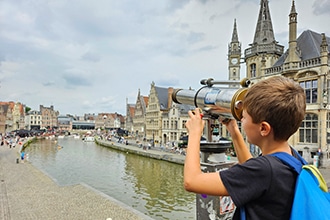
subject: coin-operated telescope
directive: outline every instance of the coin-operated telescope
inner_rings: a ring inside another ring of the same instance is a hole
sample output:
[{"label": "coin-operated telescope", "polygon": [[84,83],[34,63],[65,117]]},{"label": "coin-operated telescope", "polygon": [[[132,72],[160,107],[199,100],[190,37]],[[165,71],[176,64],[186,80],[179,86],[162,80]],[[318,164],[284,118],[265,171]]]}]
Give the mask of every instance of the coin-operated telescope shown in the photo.
[{"label": "coin-operated telescope", "polygon": [[[201,80],[200,83],[205,86],[201,87],[197,92],[193,90],[183,89],[175,89],[172,95],[172,99],[175,103],[191,105],[199,108],[203,110],[205,116],[208,116],[212,118],[217,118],[220,116],[231,119],[234,118],[239,121],[242,117],[242,102],[247,91],[247,88],[250,84],[250,80],[246,79],[246,78],[239,82],[235,81],[215,81],[211,78]],[[237,85],[234,87],[212,87],[215,85]],[[237,87],[239,84],[242,87]]]},{"label": "coin-operated telescope", "polygon": [[[201,168],[203,172],[217,172],[224,169],[227,169],[236,162],[228,159],[225,153],[232,145],[232,142],[228,139],[215,142],[212,140],[212,135],[210,122],[213,118],[218,120],[219,116],[228,119],[234,118],[239,121],[242,117],[243,104],[243,100],[250,84],[250,80],[244,78],[241,82],[233,81],[215,81],[211,78],[201,80],[202,87],[197,91],[191,90],[177,89],[176,88],[172,94],[172,98],[175,103],[190,105],[200,108],[203,112],[203,119],[206,119],[206,129],[204,132],[208,135],[207,142],[200,142],[201,160]],[[210,217],[210,209],[212,209],[212,213],[216,214],[217,219],[231,219],[234,212],[234,204],[230,197],[221,197],[196,194],[196,202],[197,220],[214,219]],[[222,87],[214,86],[215,85],[223,85]]]}]

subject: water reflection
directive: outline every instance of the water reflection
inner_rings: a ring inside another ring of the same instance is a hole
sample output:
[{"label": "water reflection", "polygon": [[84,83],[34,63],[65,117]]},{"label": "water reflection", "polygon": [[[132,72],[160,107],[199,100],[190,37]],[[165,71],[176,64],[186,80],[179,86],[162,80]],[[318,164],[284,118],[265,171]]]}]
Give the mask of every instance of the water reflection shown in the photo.
[{"label": "water reflection", "polygon": [[108,148],[99,146],[93,143],[88,143],[75,139],[67,137],[56,142],[51,140],[43,140],[32,144],[26,151],[29,155],[29,160],[37,167],[45,171],[61,185],[68,185],[83,182],[108,195],[156,219],[195,219],[195,195],[191,193],[187,193],[183,188],[183,166],[167,162],[125,153]]}]

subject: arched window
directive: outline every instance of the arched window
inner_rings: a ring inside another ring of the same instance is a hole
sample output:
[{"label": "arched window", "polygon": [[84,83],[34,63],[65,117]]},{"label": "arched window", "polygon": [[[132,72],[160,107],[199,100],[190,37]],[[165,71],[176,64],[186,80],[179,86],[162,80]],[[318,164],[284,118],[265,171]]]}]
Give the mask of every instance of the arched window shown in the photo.
[{"label": "arched window", "polygon": [[306,114],[305,118],[302,123],[299,129],[299,142],[304,143],[317,143],[318,141],[318,115],[309,113],[310,114]]}]

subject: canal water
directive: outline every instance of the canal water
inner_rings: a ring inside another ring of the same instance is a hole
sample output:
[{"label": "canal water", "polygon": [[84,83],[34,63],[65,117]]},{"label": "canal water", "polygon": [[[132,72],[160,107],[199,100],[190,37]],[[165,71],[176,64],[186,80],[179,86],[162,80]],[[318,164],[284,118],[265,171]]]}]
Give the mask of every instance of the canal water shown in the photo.
[{"label": "canal water", "polygon": [[176,220],[189,219],[195,219],[196,213],[195,194],[186,192],[183,188],[183,166],[168,162],[139,156],[132,154],[128,154],[105,147],[99,146],[92,142],[84,142],[79,139],[75,139],[71,137],[55,140],[41,140],[31,144],[26,150],[30,162],[53,178],[60,185],[68,185],[84,183],[126,204],[155,219],[163,220],[166,219]]}]

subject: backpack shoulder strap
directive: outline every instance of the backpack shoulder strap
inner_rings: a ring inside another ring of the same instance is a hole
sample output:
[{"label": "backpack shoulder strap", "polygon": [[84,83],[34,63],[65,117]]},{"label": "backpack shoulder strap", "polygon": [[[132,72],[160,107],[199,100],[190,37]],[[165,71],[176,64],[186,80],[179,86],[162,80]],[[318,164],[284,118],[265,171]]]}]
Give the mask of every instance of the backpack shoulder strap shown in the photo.
[{"label": "backpack shoulder strap", "polygon": [[327,184],[324,179],[321,173],[318,169],[318,168],[313,165],[304,165],[303,168],[304,169],[311,173],[312,175],[317,181],[321,190],[324,192],[328,192],[328,189]]},{"label": "backpack shoulder strap", "polygon": [[287,153],[283,152],[277,152],[269,155],[274,156],[281,160],[282,162],[290,167],[295,170],[298,174],[301,172],[302,168],[302,166],[307,164],[307,162],[302,158],[298,152],[291,147],[292,151],[295,155],[296,157],[293,156]]}]

